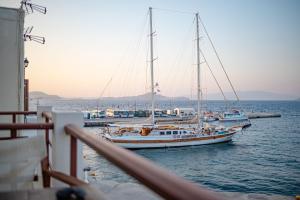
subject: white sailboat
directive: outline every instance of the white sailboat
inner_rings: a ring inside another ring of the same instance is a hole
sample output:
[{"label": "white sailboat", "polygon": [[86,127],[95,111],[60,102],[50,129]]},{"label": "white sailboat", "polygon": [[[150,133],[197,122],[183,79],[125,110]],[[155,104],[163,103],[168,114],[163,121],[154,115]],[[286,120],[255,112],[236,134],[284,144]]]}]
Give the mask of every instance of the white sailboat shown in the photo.
[{"label": "white sailboat", "polygon": [[152,114],[152,124],[146,125],[123,127],[118,127],[116,131],[111,131],[109,128],[105,133],[104,137],[108,140],[122,147],[131,149],[150,148],[158,148],[171,147],[188,146],[226,142],[231,141],[234,134],[241,130],[241,127],[233,127],[227,128],[219,126],[202,126],[200,121],[201,117],[200,90],[200,59],[199,36],[199,30],[198,13],[196,14],[197,46],[197,92],[198,102],[197,106],[198,120],[198,126],[194,128],[189,127],[169,125],[156,125],[154,117],[154,93],[153,54],[153,42],[152,19],[152,7],[149,8],[150,22],[150,50],[151,84]]}]

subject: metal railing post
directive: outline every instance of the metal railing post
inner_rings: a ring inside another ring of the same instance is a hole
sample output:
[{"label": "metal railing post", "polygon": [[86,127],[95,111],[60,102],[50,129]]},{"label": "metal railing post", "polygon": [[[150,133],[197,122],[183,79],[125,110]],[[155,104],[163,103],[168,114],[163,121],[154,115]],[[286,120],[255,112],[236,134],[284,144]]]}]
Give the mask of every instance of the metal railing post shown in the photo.
[{"label": "metal railing post", "polygon": [[[16,138],[17,136],[17,130],[11,130],[11,138]],[[12,123],[16,123],[16,114],[12,114]]]},{"label": "metal railing post", "polygon": [[71,145],[70,156],[70,175],[74,177],[77,177],[77,139],[75,137],[71,136],[70,135],[71,142],[70,140]]}]

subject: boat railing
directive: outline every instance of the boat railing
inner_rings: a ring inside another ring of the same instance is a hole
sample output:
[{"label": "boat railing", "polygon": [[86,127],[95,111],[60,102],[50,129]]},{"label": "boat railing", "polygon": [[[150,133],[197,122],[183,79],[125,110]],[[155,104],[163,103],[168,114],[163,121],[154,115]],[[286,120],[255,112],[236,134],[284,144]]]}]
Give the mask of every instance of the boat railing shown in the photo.
[{"label": "boat railing", "polygon": [[[35,115],[38,113],[35,111],[1,111],[0,114],[0,116],[11,116],[12,118],[12,124],[16,124],[17,123],[17,116],[23,115],[24,116],[31,115]],[[10,123],[5,123],[7,124],[1,124],[2,128],[6,129],[6,130],[10,130],[10,137],[2,138],[0,139],[4,139],[17,138],[17,127],[18,126],[20,126],[20,124],[17,124],[17,126],[11,126],[10,127]],[[27,128],[31,127],[30,126],[27,125]],[[0,129],[2,130],[4,129]]]},{"label": "boat railing", "polygon": [[[50,184],[50,177],[72,186],[77,186],[86,185],[87,183],[81,180],[80,171],[82,168],[79,163],[83,160],[82,151],[82,142],[119,168],[162,197],[166,199],[221,199],[214,193],[196,184],[179,177],[131,151],[121,148],[110,142],[103,139],[95,138],[95,136],[87,132],[81,128],[82,125],[80,119],[83,118],[81,113],[60,113],[40,112],[42,123],[22,123],[0,124],[0,130],[26,130],[30,129],[41,130],[45,130],[45,138],[47,146],[47,157],[41,163],[42,167],[43,187],[57,186],[51,180]],[[55,156],[51,155],[51,159],[58,159],[55,161],[49,161],[49,147],[53,148],[50,154],[56,154]],[[68,150],[61,152],[56,152],[55,148],[65,148]],[[8,115],[17,115],[19,112],[12,112]],[[52,132],[52,143],[49,141],[49,136]],[[70,146],[66,146],[64,140],[68,140]],[[37,114],[35,113],[27,112],[22,114]],[[61,166],[68,166],[68,169]],[[68,158],[65,158],[68,153]]]}]

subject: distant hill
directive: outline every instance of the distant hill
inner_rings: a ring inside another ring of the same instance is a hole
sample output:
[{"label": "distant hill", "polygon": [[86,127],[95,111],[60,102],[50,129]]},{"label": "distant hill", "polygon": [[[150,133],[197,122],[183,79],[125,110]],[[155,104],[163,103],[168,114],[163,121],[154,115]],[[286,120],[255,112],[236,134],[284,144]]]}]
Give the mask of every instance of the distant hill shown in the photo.
[{"label": "distant hill", "polygon": [[[239,95],[240,100],[295,100],[296,98],[296,96],[281,94],[271,92],[261,91],[237,91],[238,97]],[[221,93],[214,93],[212,94],[208,94],[207,99],[210,100],[223,100]],[[233,92],[229,93],[230,92],[225,92],[225,95],[228,99],[233,100],[235,99],[234,93]]]},{"label": "distant hill", "polygon": [[31,91],[33,92],[29,92],[29,98],[32,99],[61,99],[61,97],[56,95],[50,95],[40,91]]},{"label": "distant hill", "polygon": [[[148,93],[144,94],[135,96],[119,97],[104,97],[100,99],[106,101],[112,100],[121,101],[150,101],[151,99],[151,93]],[[189,99],[190,98],[182,97],[169,97],[158,94],[156,95],[155,96],[155,100],[158,101],[171,101],[169,100],[176,101],[188,101]]]},{"label": "distant hill", "polygon": [[[237,91],[237,92],[239,96],[240,100],[293,100],[300,101],[300,98],[297,98],[297,96],[287,95],[269,92],[261,91]],[[151,99],[151,93],[147,93],[143,94],[134,96],[116,97],[107,97],[99,98],[103,101],[119,101],[123,102],[130,101],[150,101]],[[50,95],[46,93],[39,91],[33,91],[29,93],[29,97],[32,99],[53,99],[51,100],[58,99],[67,99],[56,95]],[[182,96],[178,97],[169,97],[158,94],[156,95],[155,96],[155,100],[158,101],[187,101],[191,99]],[[221,93],[212,93],[207,95],[208,96],[203,98],[205,99],[212,100],[223,100]],[[235,95],[231,92],[225,92],[227,99],[231,100],[235,100]],[[85,100],[96,100],[96,98],[66,98],[69,100],[75,99],[78,100],[78,99]]]},{"label": "distant hill", "polygon": [[[101,100],[106,101],[150,101],[151,99],[151,93],[147,93],[145,94],[134,96],[116,97],[105,97],[101,98]],[[30,98],[33,99],[61,99],[63,98],[57,95],[50,95],[46,93],[39,91],[33,91],[29,93]],[[188,101],[189,99],[190,98],[182,97],[169,97],[158,94],[159,95],[155,95],[155,100],[160,101],[171,101],[169,100],[176,101]],[[66,98],[69,100],[76,99],[76,100],[80,99],[83,100],[93,100],[93,98],[86,99],[84,98]]]}]

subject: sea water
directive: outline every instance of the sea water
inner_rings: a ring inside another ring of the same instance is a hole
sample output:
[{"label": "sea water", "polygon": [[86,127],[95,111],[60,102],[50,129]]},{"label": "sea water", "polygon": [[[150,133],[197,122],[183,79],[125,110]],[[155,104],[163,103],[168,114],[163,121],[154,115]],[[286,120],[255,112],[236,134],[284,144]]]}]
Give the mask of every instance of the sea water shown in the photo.
[{"label": "sea water", "polygon": [[[135,150],[134,152],[144,157],[149,159],[157,164],[182,177],[218,191],[252,193],[291,195],[300,194],[300,101],[243,101],[238,105],[246,111],[279,113],[283,116],[279,118],[251,119],[252,126],[235,136],[231,142],[227,143],[176,148]],[[98,182],[107,180],[111,180],[119,182],[135,182],[135,180],[125,174],[86,146],[84,146],[85,163],[90,166],[95,176],[89,176],[90,182]],[[215,111],[224,109],[226,106],[223,102],[213,101],[206,104],[207,109]],[[173,104],[167,103],[161,103],[161,107],[173,106],[174,107],[189,107],[189,105],[194,107],[197,103],[185,102],[173,102]],[[99,128],[86,128],[92,134],[97,134]],[[71,105],[67,103],[64,105],[59,104],[57,105],[65,108]],[[73,102],[73,106],[78,104]]]}]

